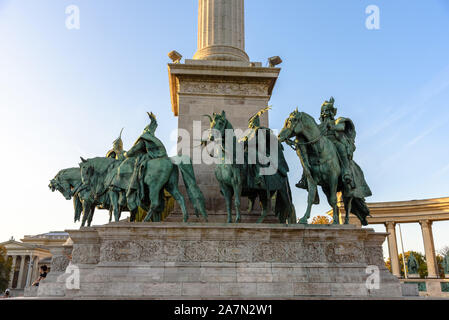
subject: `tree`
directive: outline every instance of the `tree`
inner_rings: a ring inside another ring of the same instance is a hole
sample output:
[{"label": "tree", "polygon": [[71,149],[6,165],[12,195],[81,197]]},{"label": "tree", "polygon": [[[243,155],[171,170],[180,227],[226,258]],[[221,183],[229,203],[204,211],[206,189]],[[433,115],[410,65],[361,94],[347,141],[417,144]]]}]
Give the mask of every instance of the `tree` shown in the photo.
[{"label": "tree", "polygon": [[7,259],[7,252],[5,247],[4,246],[0,246],[0,291],[3,291],[7,289],[9,282],[10,275],[12,264],[12,263],[11,259]]},{"label": "tree", "polygon": [[[416,259],[418,263],[418,273],[420,277],[420,278],[424,278],[428,276],[428,271],[425,256],[422,254],[418,252],[414,251],[407,251],[409,252],[405,252],[405,263],[407,264],[408,259],[410,255],[410,253],[414,253],[413,254]],[[400,272],[402,277],[405,277],[402,253],[398,255],[400,267]],[[386,267],[392,272],[390,258],[388,258],[385,263]],[[407,274],[409,274],[408,270],[407,269]]]},{"label": "tree", "polygon": [[321,225],[328,225],[333,223],[333,219],[331,217],[323,216],[317,216],[312,219],[312,223],[310,224]]}]

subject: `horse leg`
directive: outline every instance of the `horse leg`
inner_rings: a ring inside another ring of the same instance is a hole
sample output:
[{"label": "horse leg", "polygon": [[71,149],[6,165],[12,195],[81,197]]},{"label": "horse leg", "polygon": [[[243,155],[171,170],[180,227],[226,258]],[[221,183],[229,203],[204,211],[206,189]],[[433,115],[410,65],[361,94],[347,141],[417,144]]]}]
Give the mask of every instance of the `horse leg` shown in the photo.
[{"label": "horse leg", "polygon": [[323,187],[323,191],[325,194],[327,198],[329,205],[332,207],[333,211],[333,224],[340,224],[339,218],[340,218],[338,206],[337,193],[337,179],[335,178],[336,179],[331,179],[329,186]]},{"label": "horse leg", "polygon": [[231,207],[233,193],[233,189],[227,186],[228,185],[221,184],[221,190],[225,199],[227,214],[227,223],[232,223],[232,205]]},{"label": "horse leg", "polygon": [[144,220],[144,222],[149,222],[155,213],[157,214],[157,213],[161,211],[159,210],[161,203],[161,198],[160,194],[162,189],[164,185],[167,181],[164,176],[160,175],[158,176],[154,175],[150,181],[151,181],[151,185],[149,185],[149,190],[150,208]]},{"label": "horse leg", "polygon": [[89,215],[90,211],[90,205],[88,201],[83,201],[83,215],[82,220],[81,227],[84,227],[86,225],[87,219]]},{"label": "horse leg", "polygon": [[237,180],[233,187],[235,200],[235,204],[236,216],[235,223],[240,223],[241,221],[241,212],[240,214],[241,199],[242,185],[240,179],[237,179]]},{"label": "horse leg", "polygon": [[254,203],[257,197],[257,195],[252,195],[248,196],[248,208],[247,213],[249,214],[253,211],[254,205]]},{"label": "horse leg", "polygon": [[131,211],[130,214],[130,222],[134,222],[136,221],[136,217],[138,210],[139,209],[135,209]]},{"label": "horse leg", "polygon": [[353,197],[350,197],[347,205],[346,208],[345,223],[346,225],[349,224],[349,214],[350,214],[352,209],[352,205]]},{"label": "horse leg", "polygon": [[115,220],[117,223],[120,219],[120,210],[118,202],[118,193],[114,192],[115,191],[110,191],[109,194],[112,208],[113,208]]},{"label": "horse leg", "polygon": [[95,208],[95,207],[93,204],[92,206],[89,213],[88,218],[88,225],[90,228],[93,219]]},{"label": "horse leg", "polygon": [[299,221],[300,224],[308,224],[308,219],[310,218],[311,210],[313,204],[315,200],[315,196],[317,191],[317,185],[314,183],[310,181],[308,181],[308,202],[307,209],[305,214]]},{"label": "horse leg", "polygon": [[183,215],[183,221],[184,223],[188,222],[189,216],[187,210],[185,201],[184,197],[179,190],[178,185],[178,173],[177,169],[172,171],[177,174],[176,175],[172,174],[169,181],[165,187],[167,191],[171,194],[178,203],[180,205]]},{"label": "horse leg", "polygon": [[268,200],[265,192],[263,190],[259,193],[259,197],[262,209],[262,213],[260,217],[257,221],[257,223],[262,223],[266,217],[267,216],[268,206]]}]

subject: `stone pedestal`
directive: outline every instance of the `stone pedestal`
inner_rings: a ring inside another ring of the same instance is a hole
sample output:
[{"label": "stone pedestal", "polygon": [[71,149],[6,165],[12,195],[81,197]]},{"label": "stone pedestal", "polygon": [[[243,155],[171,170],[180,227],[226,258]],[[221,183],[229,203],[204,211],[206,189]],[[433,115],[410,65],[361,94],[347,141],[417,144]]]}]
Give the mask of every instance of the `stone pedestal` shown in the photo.
[{"label": "stone pedestal", "polygon": [[[80,290],[67,290],[60,284],[66,298],[77,299],[93,298],[200,299],[265,298],[299,299],[308,297],[325,298],[351,297],[356,298],[383,297],[402,297],[400,281],[386,269],[381,248],[387,234],[351,226],[296,226],[241,224],[237,225],[213,224],[183,224],[171,223],[135,224],[119,222],[93,228],[68,231],[73,242],[72,265],[80,269]],[[379,286],[367,286],[367,282],[373,284],[368,278],[379,281]],[[39,296],[46,297],[43,291],[39,290]],[[368,267],[376,272],[367,274]]]},{"label": "stone pedestal", "polygon": [[51,269],[46,278],[46,279],[40,281],[39,285],[35,290],[30,291],[29,296],[63,297],[66,296],[65,285],[65,280],[67,276],[65,272],[70,263],[70,257],[72,253],[73,249],[72,243],[68,241],[63,246],[51,247],[50,252],[52,255],[51,265]]}]

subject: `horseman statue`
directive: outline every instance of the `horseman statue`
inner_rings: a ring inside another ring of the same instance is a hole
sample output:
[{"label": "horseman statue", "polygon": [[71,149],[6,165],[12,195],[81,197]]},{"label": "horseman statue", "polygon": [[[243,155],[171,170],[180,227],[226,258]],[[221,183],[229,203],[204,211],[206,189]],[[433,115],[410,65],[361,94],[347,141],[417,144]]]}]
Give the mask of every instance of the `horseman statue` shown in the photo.
[{"label": "horseman statue", "polygon": [[[260,117],[271,108],[266,107],[249,119],[249,133],[238,140],[232,125],[226,117],[225,111],[206,116],[210,119],[210,135],[207,141],[203,141],[203,145],[207,146],[210,141],[219,145],[214,156],[218,161],[215,170],[215,175],[219,184],[221,193],[225,199],[228,223],[232,223],[232,198],[234,198],[234,206],[236,215],[235,223],[241,222],[241,213],[240,206],[242,197],[247,197],[249,201],[249,213],[252,209],[254,201],[258,196],[262,209],[261,215],[257,222],[262,223],[269,213],[273,211],[271,207],[271,201],[274,197],[275,206],[274,212],[280,223],[287,223],[292,224],[296,223],[296,218],[287,176],[288,168],[282,153],[283,148],[271,130],[260,125]],[[244,150],[243,157],[243,163],[238,162],[242,160],[236,150]],[[234,146],[229,149],[229,145]],[[219,136],[218,140],[215,135]]]},{"label": "horseman statue", "polygon": [[[335,146],[337,151],[342,171],[342,179],[345,186],[351,189],[355,189],[355,183],[350,164],[353,158],[353,154],[356,149],[355,142],[356,133],[354,124],[350,119],[341,117],[336,120],[335,119],[337,112],[337,108],[334,107],[335,100],[332,96],[329,101],[325,101],[322,105],[321,109],[319,129]],[[297,188],[308,189],[306,176],[303,171],[303,175],[301,179],[296,185]]]},{"label": "horseman statue", "polygon": [[[289,171],[289,168],[283,153],[284,149],[282,145],[278,140],[276,136],[270,128],[265,127],[260,125],[260,117],[272,107],[268,107],[261,110],[248,120],[249,134],[243,137],[240,141],[245,142],[245,156],[247,156],[251,145],[253,147],[258,151],[257,156],[257,160],[255,164],[248,164],[248,176],[247,187],[251,189],[258,188],[270,190],[270,191],[282,189],[286,184],[286,178]],[[266,158],[273,159],[273,157],[277,157],[277,173],[270,175],[262,174],[262,170],[274,164],[270,163],[263,164],[260,158],[261,151],[265,151],[263,153]],[[271,150],[272,146],[272,142],[276,143],[275,150]]]},{"label": "horseman statue", "polygon": [[155,132],[158,126],[158,123],[155,115],[151,112],[147,113],[150,119],[150,124],[146,127],[141,135],[130,150],[124,154],[124,157],[133,163],[132,172],[131,170],[132,175],[130,181],[127,196],[129,199],[133,199],[137,196],[138,200],[144,198],[144,188],[142,178],[142,171],[145,160],[148,160],[168,157],[166,149],[162,142],[155,136]]},{"label": "horseman statue", "polygon": [[349,213],[354,213],[364,226],[368,224],[366,218],[370,214],[364,198],[372,195],[371,190],[365,180],[362,170],[353,159],[353,154],[356,149],[355,144],[356,133],[354,124],[349,118],[342,118],[335,119],[338,110],[334,106],[335,101],[333,97],[322,104],[318,126],[311,116],[298,110],[294,111],[286,121],[284,127],[279,136],[280,142],[285,142],[297,152],[304,170],[303,175],[296,187],[305,189],[309,191],[308,206],[305,216],[299,221],[305,224],[310,216],[311,206],[319,203],[317,185],[321,186],[334,212],[334,224],[339,223],[339,212],[336,193],[341,192],[343,196],[343,201],[346,211],[345,224],[349,223]]}]

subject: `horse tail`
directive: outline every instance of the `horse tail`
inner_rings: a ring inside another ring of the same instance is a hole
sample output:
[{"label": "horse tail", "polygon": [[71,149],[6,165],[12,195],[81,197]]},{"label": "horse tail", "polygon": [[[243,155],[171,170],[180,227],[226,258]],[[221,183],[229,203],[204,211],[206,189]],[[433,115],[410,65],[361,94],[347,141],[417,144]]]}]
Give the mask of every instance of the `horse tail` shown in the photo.
[{"label": "horse tail", "polygon": [[357,216],[363,226],[367,226],[368,224],[366,217],[370,216],[370,211],[365,201],[365,199],[361,198],[354,198],[352,202],[352,206],[351,213],[352,213]]},{"label": "horse tail", "polygon": [[279,223],[284,223],[288,220],[288,224],[296,224],[297,222],[296,214],[294,206],[291,200],[292,198],[291,190],[287,179],[285,179],[286,183],[284,188],[277,191],[275,209],[276,214],[281,222]]},{"label": "horse tail", "polygon": [[200,188],[198,187],[194,172],[193,166],[191,160],[188,156],[177,156],[171,158],[174,165],[178,168],[181,173],[188,196],[197,214],[200,213],[203,217],[207,219],[207,213],[205,207],[205,199],[203,194]]}]

